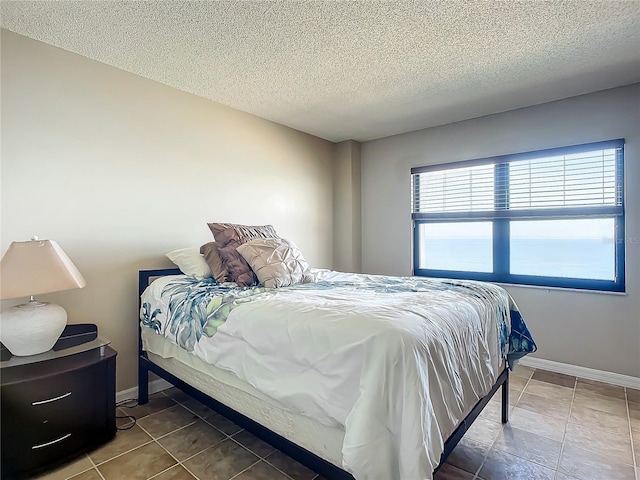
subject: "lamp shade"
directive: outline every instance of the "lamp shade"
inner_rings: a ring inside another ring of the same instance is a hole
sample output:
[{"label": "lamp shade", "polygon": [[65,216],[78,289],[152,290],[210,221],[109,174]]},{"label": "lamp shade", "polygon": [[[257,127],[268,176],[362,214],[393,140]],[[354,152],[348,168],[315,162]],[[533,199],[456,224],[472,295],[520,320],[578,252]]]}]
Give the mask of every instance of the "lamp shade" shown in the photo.
[{"label": "lamp shade", "polygon": [[56,242],[52,240],[32,240],[21,242],[12,242],[0,263],[0,299],[6,299],[22,297],[84,287],[87,282],[73,263]]}]

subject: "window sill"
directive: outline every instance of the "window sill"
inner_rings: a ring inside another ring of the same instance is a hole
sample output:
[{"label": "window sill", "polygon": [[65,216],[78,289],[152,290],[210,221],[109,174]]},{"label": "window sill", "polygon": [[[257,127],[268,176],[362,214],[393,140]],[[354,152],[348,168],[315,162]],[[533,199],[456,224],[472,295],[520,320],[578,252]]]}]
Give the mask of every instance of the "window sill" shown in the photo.
[{"label": "window sill", "polygon": [[528,289],[536,289],[540,290],[566,292],[572,292],[592,294],[614,295],[617,296],[627,296],[629,293],[625,292],[598,290],[593,290],[572,288],[564,287],[555,287],[534,285],[516,284],[505,283],[497,282],[489,282],[494,283],[503,287],[512,287]]}]

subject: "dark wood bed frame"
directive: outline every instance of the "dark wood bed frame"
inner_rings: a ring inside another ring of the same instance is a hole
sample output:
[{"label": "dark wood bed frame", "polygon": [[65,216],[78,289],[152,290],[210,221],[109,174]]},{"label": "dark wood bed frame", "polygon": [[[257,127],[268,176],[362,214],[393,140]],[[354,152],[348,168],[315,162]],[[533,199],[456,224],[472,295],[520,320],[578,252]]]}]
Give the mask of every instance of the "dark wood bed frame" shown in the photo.
[{"label": "dark wood bed frame", "polygon": [[[139,346],[138,365],[138,403],[142,405],[148,402],[148,386],[149,372],[152,372],[250,432],[329,480],[354,480],[353,476],[347,472],[270,430],[248,417],[236,411],[193,387],[177,377],[150,361],[142,347],[140,319],[138,317],[138,342]],[[502,423],[508,423],[509,387],[509,372],[506,365],[491,390],[485,397],[481,398],[466,417],[447,440],[440,462],[434,473],[441,467],[466,432],[499,388],[502,387],[502,398],[501,419]],[[151,279],[168,275],[176,275],[181,274],[179,269],[139,270],[139,286],[138,299],[140,308],[141,295],[149,284]]]}]

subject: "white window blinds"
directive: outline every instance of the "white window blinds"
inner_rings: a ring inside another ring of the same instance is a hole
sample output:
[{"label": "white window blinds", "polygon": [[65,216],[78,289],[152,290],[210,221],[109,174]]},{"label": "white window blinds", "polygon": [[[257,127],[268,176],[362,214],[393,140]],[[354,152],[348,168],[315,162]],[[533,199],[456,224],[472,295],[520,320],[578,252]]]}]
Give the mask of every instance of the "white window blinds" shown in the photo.
[{"label": "white window blinds", "polygon": [[623,215],[623,140],[615,140],[606,142],[512,155],[432,167],[412,168],[412,218],[492,218],[509,217]]}]

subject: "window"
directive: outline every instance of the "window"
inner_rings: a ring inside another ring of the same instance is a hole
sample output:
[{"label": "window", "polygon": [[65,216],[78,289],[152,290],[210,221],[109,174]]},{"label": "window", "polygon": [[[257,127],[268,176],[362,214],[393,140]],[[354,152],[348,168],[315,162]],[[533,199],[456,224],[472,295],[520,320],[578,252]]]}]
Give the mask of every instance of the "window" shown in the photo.
[{"label": "window", "polygon": [[412,216],[414,228],[414,275],[483,280],[505,283],[611,291],[625,291],[624,256],[624,196],[623,159],[624,139],[602,142],[412,169]]}]

